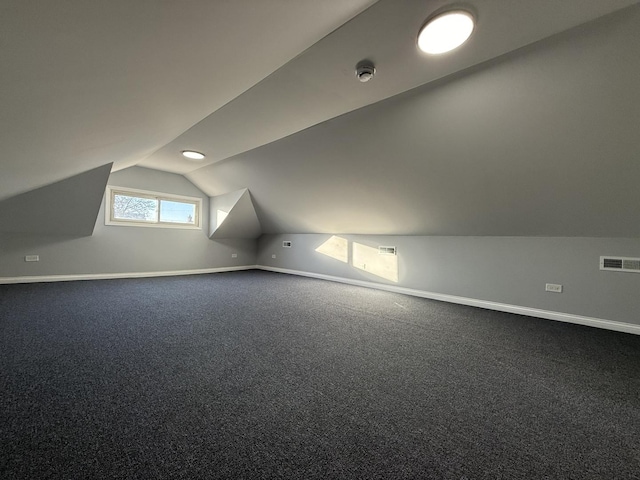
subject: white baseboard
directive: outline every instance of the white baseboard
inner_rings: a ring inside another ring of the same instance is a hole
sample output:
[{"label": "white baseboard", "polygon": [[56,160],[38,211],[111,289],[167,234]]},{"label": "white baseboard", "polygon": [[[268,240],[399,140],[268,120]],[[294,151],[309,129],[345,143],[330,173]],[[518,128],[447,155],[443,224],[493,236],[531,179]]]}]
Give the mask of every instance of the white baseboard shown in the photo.
[{"label": "white baseboard", "polygon": [[604,329],[640,335],[640,325],[558,312],[544,310],[470,298],[431,292],[384,284],[308,272],[259,265],[254,268],[262,270],[309,277],[398,293],[447,302],[477,307],[492,310],[552,320],[577,324]]},{"label": "white baseboard", "polygon": [[640,335],[640,325],[636,325],[622,322],[538,309],[451,295],[443,294],[372,282],[309,272],[258,265],[248,265],[246,266],[222,267],[203,269],[148,272],[137,272],[90,274],[6,277],[0,277],[0,284],[28,283],[91,280],[175,276],[217,273],[257,269],[274,272],[315,278],[414,296],[510,313],[576,324]]},{"label": "white baseboard", "polygon": [[184,270],[145,272],[103,273],[105,274],[81,274],[59,275],[37,276],[4,277],[0,277],[0,284],[29,283],[92,280],[131,278],[157,277],[168,276],[178,276],[217,273],[256,269],[255,265],[247,266],[219,267],[215,268]]}]

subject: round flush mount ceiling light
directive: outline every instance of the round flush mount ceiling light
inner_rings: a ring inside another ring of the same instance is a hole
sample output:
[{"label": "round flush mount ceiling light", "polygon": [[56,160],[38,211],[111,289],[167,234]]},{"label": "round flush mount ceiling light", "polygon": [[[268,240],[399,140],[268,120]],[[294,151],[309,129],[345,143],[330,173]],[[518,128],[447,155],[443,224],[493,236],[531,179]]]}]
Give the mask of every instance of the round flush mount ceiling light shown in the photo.
[{"label": "round flush mount ceiling light", "polygon": [[461,10],[456,10],[443,13],[432,18],[423,26],[418,35],[418,46],[423,52],[431,54],[441,54],[452,50],[462,45],[471,35],[474,29],[475,23],[473,16],[468,12]]},{"label": "round flush mount ceiling light", "polygon": [[182,150],[182,155],[187,158],[194,160],[201,160],[205,158],[205,155],[199,152],[195,151],[188,150],[184,150],[183,152]]}]

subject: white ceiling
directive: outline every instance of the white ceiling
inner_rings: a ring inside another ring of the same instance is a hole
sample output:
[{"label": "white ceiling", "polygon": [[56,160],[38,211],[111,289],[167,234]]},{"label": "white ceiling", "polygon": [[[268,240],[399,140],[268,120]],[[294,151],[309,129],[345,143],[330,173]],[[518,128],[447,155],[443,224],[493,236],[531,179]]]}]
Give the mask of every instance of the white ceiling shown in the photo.
[{"label": "white ceiling", "polygon": [[637,180],[640,176],[638,127],[640,123],[640,5],[636,5],[556,35],[481,65],[330,120],[287,137],[186,174],[190,180],[216,195],[248,186],[264,233],[301,233],[488,236],[640,237],[640,191]]},{"label": "white ceiling", "polygon": [[[359,154],[340,132],[356,133],[361,141],[376,131],[378,147],[399,149],[408,141],[421,146],[410,163],[444,149],[422,141],[423,132],[394,129],[390,117],[397,107],[382,102],[380,108],[367,107],[344,121],[334,118],[418,87],[416,102],[447,114],[446,101],[422,100],[425,85],[444,85],[503,58],[517,58],[530,44],[549,42],[549,37],[636,3],[640,0],[472,0],[453,3],[473,11],[478,21],[473,37],[464,47],[447,55],[432,58],[419,53],[415,45],[417,31],[428,16],[452,3],[442,0],[59,0],[3,0],[0,4],[0,61],[3,67],[0,94],[0,200],[114,161],[115,170],[135,165],[184,174],[210,196],[249,187],[268,231],[314,231],[434,234],[513,234],[507,221],[484,230],[467,227],[469,209],[451,197],[449,207],[432,212],[439,218],[417,228],[412,215],[397,225],[387,217],[374,223],[362,220],[363,210],[344,214],[334,226],[326,217],[305,223],[309,211],[317,211],[318,198],[306,207],[300,202],[289,216],[272,190],[287,191],[283,184],[259,184],[270,173],[256,170],[261,161],[287,161],[281,177],[298,164],[307,168],[294,176],[311,182],[326,161],[319,145],[326,139],[333,169],[345,161],[345,155]],[[362,202],[382,187],[381,177],[369,178],[369,184],[357,185],[360,163],[356,162],[335,193],[352,195]],[[415,184],[407,199],[425,210],[437,208],[451,189],[441,188],[441,178],[433,177],[430,185],[444,196],[429,197]],[[371,82],[362,85],[354,77],[354,65],[365,57],[375,62],[379,73]],[[182,149],[197,149],[208,155],[204,162],[190,162],[179,155]],[[524,224],[515,234],[563,234],[563,228],[530,230]],[[490,218],[491,207],[502,199],[496,197],[474,206],[488,211],[478,221]],[[316,196],[331,194],[333,185],[306,189]],[[398,193],[408,179],[394,176]],[[519,212],[537,208],[523,199]],[[572,95],[571,85],[563,82],[559,91]],[[368,116],[383,112],[387,117],[384,123]],[[532,95],[524,104],[534,109],[538,99]],[[397,122],[410,128],[406,111]],[[510,88],[504,77],[498,77],[494,83]],[[497,168],[509,170],[510,164],[495,161]],[[305,186],[288,193],[303,196]],[[568,234],[589,234],[577,227]],[[348,123],[354,120],[364,123],[361,129]],[[513,178],[526,176],[526,165]],[[376,158],[376,168],[383,168],[383,158]],[[311,134],[297,133],[316,125]],[[482,129],[469,125],[469,134]],[[458,214],[457,224],[447,223]],[[625,118],[634,118],[636,107]]]},{"label": "white ceiling", "polygon": [[[381,0],[266,78],[139,163],[139,165],[183,174],[282,138],[327,120],[481,63],[636,2],[636,0],[476,0],[468,3],[468,8],[476,12],[477,26],[472,41],[451,55],[429,56],[420,53],[416,46],[417,33],[425,19],[451,2],[439,0]],[[372,60],[378,69],[374,80],[366,84],[359,83],[354,76],[356,62],[366,58]],[[206,161],[199,163],[186,160],[179,153],[185,149],[195,149],[207,154]],[[210,194],[214,193],[201,181],[199,186]]]},{"label": "white ceiling", "polygon": [[2,67],[0,97],[0,199],[50,183],[110,162],[115,162],[120,167],[137,164],[200,121],[246,91],[374,2],[370,0],[1,0],[0,5],[0,63]]},{"label": "white ceiling", "polygon": [[185,175],[191,180],[221,193],[249,186],[264,233],[306,233],[480,236],[640,237],[639,139],[640,111],[640,7],[629,10],[550,39],[435,85],[427,85],[323,123],[296,134]]}]

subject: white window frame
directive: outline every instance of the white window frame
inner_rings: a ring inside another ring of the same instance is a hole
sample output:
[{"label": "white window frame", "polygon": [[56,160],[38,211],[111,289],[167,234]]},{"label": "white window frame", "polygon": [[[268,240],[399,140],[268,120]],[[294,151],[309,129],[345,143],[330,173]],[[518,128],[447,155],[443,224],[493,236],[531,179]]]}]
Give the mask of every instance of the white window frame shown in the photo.
[{"label": "white window frame", "polygon": [[[105,202],[105,225],[160,228],[166,228],[200,230],[202,229],[202,198],[198,197],[194,197],[137,189],[122,187],[108,185],[106,189]],[[134,196],[144,198],[154,199],[158,201],[158,221],[148,221],[121,219],[117,219],[113,217],[113,205],[115,194],[121,194]],[[170,222],[162,222],[159,220],[161,212],[160,211],[161,200],[172,201],[195,204],[195,220],[193,224]]]}]

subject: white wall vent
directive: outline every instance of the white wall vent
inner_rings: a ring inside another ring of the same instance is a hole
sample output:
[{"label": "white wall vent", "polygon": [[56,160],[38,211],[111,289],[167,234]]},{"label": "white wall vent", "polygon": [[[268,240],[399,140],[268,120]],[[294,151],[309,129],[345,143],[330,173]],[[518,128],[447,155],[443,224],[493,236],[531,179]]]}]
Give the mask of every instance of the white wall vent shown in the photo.
[{"label": "white wall vent", "polygon": [[283,248],[291,248],[292,246],[292,242],[290,241],[283,241]]},{"label": "white wall vent", "polygon": [[607,256],[600,256],[600,270],[617,271],[640,273],[640,258],[619,257]]},{"label": "white wall vent", "polygon": [[394,246],[379,246],[378,249],[378,253],[382,255],[395,255],[397,254],[396,247]]}]

